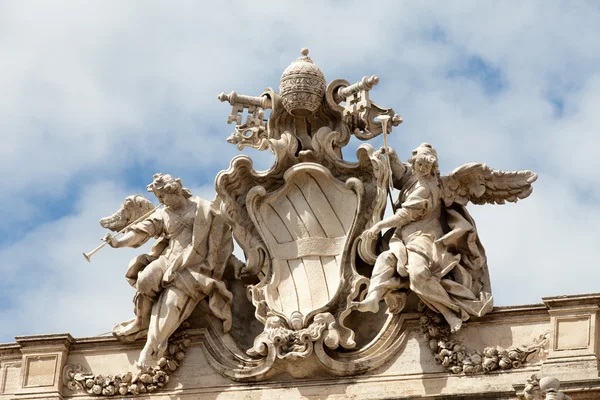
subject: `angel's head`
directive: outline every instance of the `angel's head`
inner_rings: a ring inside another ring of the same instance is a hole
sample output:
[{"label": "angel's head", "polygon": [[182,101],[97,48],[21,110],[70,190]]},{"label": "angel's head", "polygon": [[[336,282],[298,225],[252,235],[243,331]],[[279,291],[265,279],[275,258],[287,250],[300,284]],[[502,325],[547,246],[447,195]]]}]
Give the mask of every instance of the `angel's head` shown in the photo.
[{"label": "angel's head", "polygon": [[415,172],[422,176],[439,175],[439,167],[437,153],[435,149],[428,143],[422,143],[417,149],[413,150],[411,158],[408,160]]},{"label": "angel's head", "polygon": [[180,178],[174,178],[170,175],[166,174],[158,173],[153,175],[153,182],[147,186],[147,190],[154,193],[160,202],[168,206],[175,204],[182,198],[190,198],[191,196],[189,189],[183,187]]}]

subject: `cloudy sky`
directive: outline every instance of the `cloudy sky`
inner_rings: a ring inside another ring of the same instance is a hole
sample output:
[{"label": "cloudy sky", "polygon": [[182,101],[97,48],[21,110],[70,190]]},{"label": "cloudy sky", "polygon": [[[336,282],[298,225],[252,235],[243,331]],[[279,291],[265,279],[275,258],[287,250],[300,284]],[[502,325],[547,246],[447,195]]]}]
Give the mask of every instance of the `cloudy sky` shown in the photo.
[{"label": "cloudy sky", "polygon": [[[104,249],[88,264],[80,254],[95,247],[105,232],[96,221],[116,210],[128,194],[142,193],[156,171],[176,175],[197,194],[212,198],[214,177],[239,151],[224,141],[233,128],[225,123],[231,107],[216,100],[220,91],[259,95],[264,87],[278,87],[281,72],[306,47],[329,81],[340,77],[355,82],[365,75],[378,74],[381,83],[370,94],[379,105],[394,108],[406,121],[392,133],[391,144],[405,160],[419,143],[427,141],[437,147],[443,174],[468,161],[486,162],[493,168],[509,170],[530,169],[540,173],[532,196],[521,203],[502,206],[470,206],[487,251],[496,305],[540,303],[543,296],[600,291],[600,265],[596,256],[600,227],[600,180],[597,147],[600,142],[600,5],[594,1],[381,1],[368,3],[357,1],[219,1],[203,7],[197,1],[0,1],[0,165],[5,177],[0,197],[4,215],[0,229],[0,342],[10,342],[18,335],[67,332],[79,337],[109,332],[113,324],[131,317],[133,289],[123,279],[128,261],[140,250]],[[269,167],[270,155],[249,150],[260,168]]]}]

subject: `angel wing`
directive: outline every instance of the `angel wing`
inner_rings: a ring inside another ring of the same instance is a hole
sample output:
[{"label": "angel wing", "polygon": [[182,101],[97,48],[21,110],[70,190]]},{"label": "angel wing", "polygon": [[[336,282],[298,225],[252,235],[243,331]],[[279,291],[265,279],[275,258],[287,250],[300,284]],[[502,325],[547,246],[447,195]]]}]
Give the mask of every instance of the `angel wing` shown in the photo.
[{"label": "angel wing", "polygon": [[116,232],[122,229],[151,210],[155,208],[154,204],[149,200],[138,194],[126,197],[125,201],[115,213],[109,216],[100,219],[101,226]]},{"label": "angel wing", "polygon": [[442,196],[445,204],[448,208],[453,203],[465,205],[470,201],[475,204],[503,204],[507,201],[514,202],[527,197],[533,192],[532,184],[537,178],[537,174],[529,170],[509,172],[491,169],[486,164],[478,163],[468,163],[457,168],[448,175],[440,177],[442,189]]}]

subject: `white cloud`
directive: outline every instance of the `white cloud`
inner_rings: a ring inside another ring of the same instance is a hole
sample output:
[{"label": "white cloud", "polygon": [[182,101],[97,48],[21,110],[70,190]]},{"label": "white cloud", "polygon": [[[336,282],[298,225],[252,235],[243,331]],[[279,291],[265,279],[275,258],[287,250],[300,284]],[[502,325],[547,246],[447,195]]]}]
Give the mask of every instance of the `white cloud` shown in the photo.
[{"label": "white cloud", "polygon": [[0,309],[0,340],[10,340],[10,335],[57,332],[70,332],[80,336],[97,334],[109,331],[114,323],[130,318],[133,310],[132,301],[134,291],[124,279],[127,263],[141,250],[104,248],[94,256],[89,265],[81,254],[96,247],[104,233],[97,220],[117,210],[127,194],[124,189],[112,183],[100,181],[85,188],[73,214],[38,227],[17,243],[2,249],[0,253],[5,290],[2,295],[10,297],[10,308]]},{"label": "white cloud", "polygon": [[[277,87],[280,73],[306,45],[328,80],[340,77],[353,81],[374,73],[382,79],[371,95],[378,104],[395,109],[406,121],[394,130],[391,142],[403,159],[424,140],[437,147],[443,173],[468,161],[481,161],[500,169],[532,169],[541,174],[532,197],[514,206],[472,208],[487,252],[498,304],[537,302],[541,295],[593,291],[600,274],[594,269],[593,240],[600,210],[595,201],[600,195],[596,148],[598,144],[600,85],[598,38],[600,11],[592,2],[575,3],[538,1],[506,3],[476,2],[442,3],[397,2],[389,0],[367,9],[362,2],[306,2],[292,6],[286,2],[214,2],[202,8],[194,1],[167,2],[3,2],[0,6],[0,85],[3,89],[0,99],[0,169],[8,171],[0,201],[11,212],[4,220],[3,235],[10,235],[19,224],[39,218],[47,222],[0,243],[0,269],[12,301],[0,307],[0,341],[19,334],[69,330],[76,335],[107,332],[113,323],[130,316],[132,291],[122,277],[127,263],[136,250],[103,250],[89,266],[79,254],[103,236],[96,219],[115,210],[126,195],[143,191],[153,172],[173,173],[199,194],[212,197],[214,172],[225,168],[238,150],[224,141],[233,128],[225,123],[231,108],[215,99],[221,91],[258,95],[265,86]],[[472,76],[449,77],[448,72],[465,66],[469,57],[480,61],[498,73],[503,85],[490,96],[483,81]],[[66,199],[62,215],[49,217],[44,199]],[[258,168],[267,169],[271,155],[248,151],[257,161]]]},{"label": "white cloud", "polygon": [[594,250],[597,239],[595,233],[600,220],[600,210],[597,206],[580,202],[571,188],[556,178],[546,175],[539,178],[531,197],[520,202],[503,206],[468,206],[477,223],[481,239],[486,249],[493,289],[497,305],[505,305],[538,303],[543,296],[597,292],[598,287],[596,278],[598,274],[594,258]]}]

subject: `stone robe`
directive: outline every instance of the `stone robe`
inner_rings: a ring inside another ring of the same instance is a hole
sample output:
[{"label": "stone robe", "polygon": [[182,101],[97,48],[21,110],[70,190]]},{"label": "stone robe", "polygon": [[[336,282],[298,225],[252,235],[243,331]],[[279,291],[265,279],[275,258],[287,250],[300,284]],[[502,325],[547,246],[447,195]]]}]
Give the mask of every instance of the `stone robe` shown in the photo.
[{"label": "stone robe", "polygon": [[446,207],[442,204],[438,179],[434,178],[428,183],[419,182],[407,166],[406,172],[399,183],[401,187],[396,214],[402,218],[404,226],[390,230],[393,234],[389,240],[389,250],[395,257],[396,265],[385,262],[377,262],[373,271],[369,288],[369,292],[383,289],[387,291],[394,290],[407,286],[406,281],[408,277],[410,287],[428,307],[443,314],[449,309],[458,317],[464,321],[471,316],[482,316],[492,310],[493,302],[485,253],[479,240],[474,222],[465,207],[455,204],[451,207]]},{"label": "stone robe", "polygon": [[[135,310],[138,317],[145,311],[139,308],[138,296],[146,296],[152,300],[153,304],[149,321],[147,344],[142,354],[149,353],[154,357],[160,357],[166,347],[168,338],[183,321],[188,318],[200,300],[208,296],[208,304],[212,313],[223,321],[223,328],[226,333],[231,327],[231,303],[232,295],[221,280],[227,261],[233,250],[233,241],[230,229],[212,202],[196,197],[191,199],[193,205],[186,210],[173,211],[167,208],[155,213],[147,219],[133,226],[131,230],[136,236],[136,247],[144,243],[151,238],[160,238],[153,246],[151,253],[138,256],[130,264],[126,276],[131,285],[136,287]],[[133,340],[146,332],[141,332],[119,337],[124,340]],[[115,329],[131,323],[136,319],[117,325]]]}]

